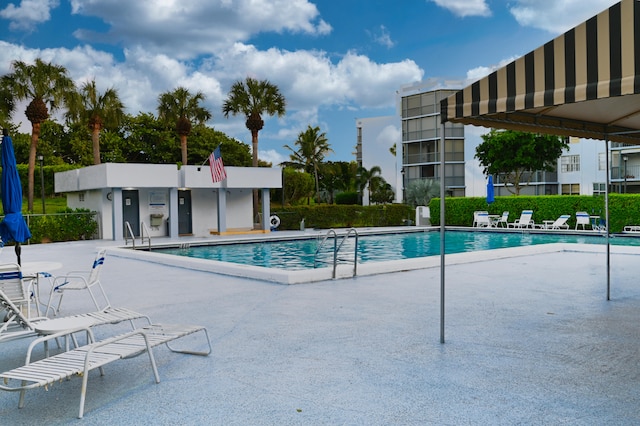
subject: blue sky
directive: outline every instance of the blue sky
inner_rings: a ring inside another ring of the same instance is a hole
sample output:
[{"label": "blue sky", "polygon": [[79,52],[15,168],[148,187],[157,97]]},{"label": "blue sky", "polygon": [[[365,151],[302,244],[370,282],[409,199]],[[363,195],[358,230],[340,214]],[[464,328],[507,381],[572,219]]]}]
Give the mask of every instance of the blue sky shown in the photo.
[{"label": "blue sky", "polygon": [[[210,125],[250,145],[250,136],[242,117],[225,119],[220,109],[233,82],[250,76],[277,84],[288,102],[285,118],[265,118],[265,127],[260,133],[259,157],[276,164],[289,158],[284,144],[292,146],[298,134],[309,125],[321,127],[335,152],[326,158],[332,161],[354,161],[355,119],[395,114],[395,93],[401,86],[430,79],[435,87],[461,88],[616,3],[616,0],[167,0],[145,1],[119,0],[5,0],[0,3],[0,74],[10,73],[12,60],[31,62],[38,57],[66,67],[77,85],[94,78],[101,91],[114,86],[130,113],[156,112],[158,94],[183,86],[206,95],[205,105],[214,113]],[[20,105],[13,121],[22,122],[24,132],[31,131]]]}]

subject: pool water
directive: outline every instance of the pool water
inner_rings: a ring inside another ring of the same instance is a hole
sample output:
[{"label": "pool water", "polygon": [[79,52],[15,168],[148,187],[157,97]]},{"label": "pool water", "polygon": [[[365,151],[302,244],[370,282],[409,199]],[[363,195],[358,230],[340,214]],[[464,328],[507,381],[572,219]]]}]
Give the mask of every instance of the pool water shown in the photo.
[{"label": "pool water", "polygon": [[[333,239],[328,240],[316,257],[316,251],[321,239],[307,239],[195,246],[187,248],[172,248],[154,249],[154,252],[241,264],[291,270],[302,270],[331,265],[333,258]],[[358,242],[358,263],[378,262],[440,255],[440,232],[413,232],[359,236]],[[445,235],[445,246],[447,254],[531,245],[554,243],[606,244],[606,238],[602,236],[547,234],[508,233],[447,231]],[[352,235],[339,252],[339,261],[353,261],[355,240]],[[640,246],[640,239],[629,237],[611,237],[610,244]],[[338,244],[343,239],[338,236]]]}]

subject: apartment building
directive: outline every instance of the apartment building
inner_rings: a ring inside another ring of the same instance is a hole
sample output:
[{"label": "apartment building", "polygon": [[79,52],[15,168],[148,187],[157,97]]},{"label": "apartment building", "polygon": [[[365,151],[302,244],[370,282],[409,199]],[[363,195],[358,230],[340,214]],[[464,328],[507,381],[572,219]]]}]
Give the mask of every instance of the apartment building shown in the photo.
[{"label": "apartment building", "polygon": [[[397,116],[377,117],[357,120],[357,139],[358,164],[368,168],[378,164],[382,169],[384,178],[395,187],[397,201],[402,202],[404,188],[414,180],[430,178],[440,180],[441,176],[440,153],[441,136],[440,101],[457,90],[440,89],[434,90],[431,81],[402,86],[396,93]],[[561,155],[555,172],[535,171],[524,179],[531,182],[521,190],[520,195],[594,195],[603,194],[606,189],[606,157],[607,145],[604,141],[569,138],[569,148]],[[475,157],[475,149],[482,141],[481,136],[490,130],[486,128],[447,123],[445,130],[445,188],[448,195],[475,197],[486,195],[486,178],[478,161]],[[640,193],[640,147],[625,146],[617,143],[609,143],[610,192],[631,193]],[[494,176],[495,194],[501,196],[512,195],[498,176]],[[389,163],[394,158],[385,154],[395,142],[397,147],[396,164]],[[394,132],[388,130],[397,126],[398,130],[393,141]]]}]

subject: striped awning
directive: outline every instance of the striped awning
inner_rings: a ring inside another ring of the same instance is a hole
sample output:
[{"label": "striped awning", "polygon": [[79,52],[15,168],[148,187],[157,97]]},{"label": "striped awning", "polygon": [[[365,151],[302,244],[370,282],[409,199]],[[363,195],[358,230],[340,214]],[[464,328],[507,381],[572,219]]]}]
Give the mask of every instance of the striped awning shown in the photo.
[{"label": "striped awning", "polygon": [[640,144],[640,2],[636,0],[623,0],[553,40],[443,100],[441,104],[442,122],[452,122],[499,128]]}]

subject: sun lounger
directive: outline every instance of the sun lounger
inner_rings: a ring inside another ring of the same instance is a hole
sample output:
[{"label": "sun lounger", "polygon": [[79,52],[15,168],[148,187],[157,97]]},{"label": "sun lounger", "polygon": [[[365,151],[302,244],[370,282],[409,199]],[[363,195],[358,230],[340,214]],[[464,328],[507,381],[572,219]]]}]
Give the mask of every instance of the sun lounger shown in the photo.
[{"label": "sun lounger", "polygon": [[519,219],[516,219],[513,223],[509,223],[507,227],[510,228],[535,228],[535,224],[532,219],[533,211],[531,210],[523,210]]},{"label": "sun lounger", "polygon": [[491,218],[490,220],[489,213],[486,211],[477,211],[475,212],[474,213],[474,221],[473,226],[476,227],[491,227],[492,225]]},{"label": "sun lounger", "polygon": [[632,233],[640,233],[640,226],[638,225],[628,225],[623,228],[623,232]]},{"label": "sun lounger", "polygon": [[6,311],[6,319],[0,328],[0,342],[31,336],[40,336],[50,334],[67,329],[69,324],[87,324],[92,327],[129,321],[134,329],[135,327],[134,321],[140,320],[147,324],[151,324],[151,319],[147,316],[126,308],[108,308],[103,310],[64,317],[52,319],[45,317],[35,317],[29,318],[25,316],[20,307],[16,306],[10,298],[5,294],[3,290],[0,290],[0,308]]},{"label": "sun lounger", "polygon": [[569,227],[567,223],[566,223],[570,217],[570,215],[561,215],[559,218],[554,221],[544,221],[544,229],[555,230],[565,229],[569,229]]},{"label": "sun lounger", "polygon": [[508,227],[508,221],[509,213],[508,211],[504,211],[499,219],[495,222],[495,226],[497,227],[504,226],[505,228]]},{"label": "sun lounger", "polygon": [[585,228],[586,230],[585,226],[592,226],[591,220],[589,214],[586,212],[576,212],[576,223],[575,230],[577,230],[579,226],[582,226],[583,231]]},{"label": "sun lounger", "polygon": [[[185,325],[151,325],[98,342],[94,342],[54,356],[31,362],[31,354],[36,345],[54,339],[66,336],[69,332],[63,332],[36,339],[29,347],[27,354],[25,365],[1,374],[0,390],[20,392],[19,408],[24,407],[25,390],[43,387],[47,390],[55,383],[77,376],[81,376],[83,381],[81,387],[78,419],[84,416],[84,408],[88,379],[90,371],[98,368],[104,376],[103,366],[115,361],[134,357],[144,353],[148,354],[156,383],[160,382],[159,376],[152,349],[157,346],[164,344],[170,351],[188,354],[206,356],[211,353],[211,345],[208,334],[205,328],[201,326]],[[169,343],[185,336],[199,332],[203,333],[206,339],[206,345],[209,349],[204,352],[178,349],[171,347]]]}]

